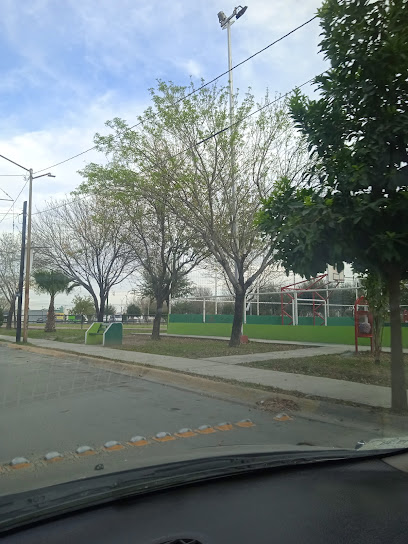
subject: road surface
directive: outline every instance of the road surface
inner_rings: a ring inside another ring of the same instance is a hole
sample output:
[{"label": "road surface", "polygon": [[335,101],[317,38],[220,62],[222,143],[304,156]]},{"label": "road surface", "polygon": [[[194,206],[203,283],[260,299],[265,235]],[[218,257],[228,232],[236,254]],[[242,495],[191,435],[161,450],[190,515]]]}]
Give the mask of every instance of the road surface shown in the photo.
[{"label": "road surface", "polygon": [[[104,443],[114,440],[126,446],[126,454],[118,452],[114,465],[117,470],[128,468],[132,463],[132,455],[136,455],[138,463],[162,456],[163,452],[174,457],[189,450],[223,445],[226,452],[228,445],[312,443],[319,446],[352,448],[361,437],[361,430],[351,429],[342,426],[310,420],[300,414],[295,415],[291,421],[275,421],[276,412],[266,412],[242,403],[211,397],[198,392],[149,381],[140,377],[128,376],[69,355],[57,358],[9,348],[0,344],[0,463],[9,480],[18,472],[7,469],[7,465],[15,456],[22,456],[36,464],[49,451],[59,451],[67,459],[72,459],[78,446],[87,445],[102,453]],[[199,429],[202,425],[216,426],[223,422],[233,423],[232,430],[196,434],[192,437],[161,442],[153,439],[158,432],[167,432],[172,435],[182,428]],[[129,447],[127,443],[135,435],[146,437],[150,444],[144,448]],[[235,424],[249,418],[255,425],[248,427],[241,427]],[[20,482],[30,477],[29,469],[23,479],[20,470],[16,481]],[[41,485],[41,471],[36,470],[37,485]],[[72,464],[70,474],[76,474]]]}]

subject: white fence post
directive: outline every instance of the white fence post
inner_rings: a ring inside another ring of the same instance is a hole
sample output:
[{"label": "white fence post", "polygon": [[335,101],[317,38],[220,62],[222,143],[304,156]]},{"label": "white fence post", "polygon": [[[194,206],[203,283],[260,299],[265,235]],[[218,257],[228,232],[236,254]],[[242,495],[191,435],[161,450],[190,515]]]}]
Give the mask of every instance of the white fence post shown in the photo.
[{"label": "white fence post", "polygon": [[257,296],[257,316],[259,316],[260,305],[259,300],[259,282],[257,282],[256,294]]},{"label": "white fence post", "polygon": [[217,277],[217,273],[215,271],[215,280],[214,284],[215,296],[215,312],[214,310],[215,315],[217,315],[218,305],[218,297],[217,299],[218,293]]},{"label": "white fence post", "polygon": [[203,323],[207,322],[206,321],[206,300],[204,296],[203,298]]},{"label": "white fence post", "polygon": [[244,300],[244,308],[243,323],[246,324],[247,320],[247,297],[245,293]]},{"label": "white fence post", "polygon": [[297,291],[295,291],[292,305],[293,305],[293,315],[292,317],[293,325],[298,325],[298,295]]}]

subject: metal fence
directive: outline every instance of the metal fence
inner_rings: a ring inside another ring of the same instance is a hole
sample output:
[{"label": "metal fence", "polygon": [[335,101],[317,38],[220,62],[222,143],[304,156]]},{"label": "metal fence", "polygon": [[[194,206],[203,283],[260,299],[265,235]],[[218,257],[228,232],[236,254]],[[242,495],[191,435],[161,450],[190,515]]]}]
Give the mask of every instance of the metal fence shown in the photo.
[{"label": "metal fence", "polygon": [[[296,290],[286,290],[282,292],[256,292],[248,295],[245,302],[244,323],[269,323],[298,325],[302,324],[321,325],[352,325],[354,321],[354,304],[356,300],[362,293],[362,288],[352,286],[333,289],[314,289],[315,296],[310,292],[304,292],[300,293]],[[189,297],[173,299],[170,305],[169,312],[172,322],[180,322],[184,320],[188,322],[213,323],[231,322],[234,311],[234,300],[231,294],[207,297]],[[408,305],[401,305],[401,320],[405,322],[404,311]]]}]

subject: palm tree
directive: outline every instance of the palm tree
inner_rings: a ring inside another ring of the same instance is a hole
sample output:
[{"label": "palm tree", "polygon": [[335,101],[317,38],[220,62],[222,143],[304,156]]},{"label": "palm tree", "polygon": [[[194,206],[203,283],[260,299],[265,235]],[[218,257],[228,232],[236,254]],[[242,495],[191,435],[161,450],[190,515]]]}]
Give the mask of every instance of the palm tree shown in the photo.
[{"label": "palm tree", "polygon": [[47,319],[44,330],[46,332],[55,332],[55,317],[54,302],[56,294],[66,292],[64,293],[69,293],[73,288],[77,287],[77,283],[72,283],[72,280],[62,273],[58,271],[48,270],[38,270],[33,275],[37,285],[38,291],[50,294],[50,302],[47,317]]}]

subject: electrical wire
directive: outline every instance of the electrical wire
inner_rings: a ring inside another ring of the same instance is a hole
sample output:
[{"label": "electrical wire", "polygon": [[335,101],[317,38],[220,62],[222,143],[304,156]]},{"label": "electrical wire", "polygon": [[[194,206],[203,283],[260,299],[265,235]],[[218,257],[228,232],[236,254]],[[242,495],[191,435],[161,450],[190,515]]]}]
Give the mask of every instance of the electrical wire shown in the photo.
[{"label": "electrical wire", "polygon": [[28,178],[16,198],[13,202],[9,209],[4,215],[2,219],[0,219],[0,224],[4,221],[12,209],[13,209],[14,205],[24,190],[29,180]]},{"label": "electrical wire", "polygon": [[[283,99],[292,93],[297,89],[299,89],[312,82],[317,77],[323,74],[323,72],[313,77],[273,100],[266,103],[257,109],[251,112],[242,118],[205,138],[171,156],[166,159],[166,162],[204,143],[222,133],[241,123],[241,122],[264,109]],[[32,213],[32,215],[38,215],[61,208],[75,202],[83,200],[90,195],[85,195],[85,196],[66,202],[55,207],[49,208]]]},{"label": "electrical wire", "polygon": [[[239,67],[284,39],[313,21],[319,16],[316,15],[314,16],[285,34],[250,56],[232,67],[231,71]],[[231,70],[227,70],[214,78],[208,82],[193,90],[175,102],[173,107],[209,85],[215,82],[222,77],[228,74]],[[37,174],[61,165],[87,153],[96,149],[98,145],[96,145],[57,163],[36,171],[35,174]],[[141,125],[144,121],[143,118],[142,120],[128,128],[125,132],[127,132]],[[156,113],[152,116],[158,115]]]},{"label": "electrical wire", "polygon": [[5,190],[0,187],[0,189],[10,200],[14,200],[13,199]]},{"label": "electrical wire", "polygon": [[91,195],[85,195],[85,196],[74,199],[54,207],[34,212],[31,214],[32,216],[41,214],[47,212],[51,211],[64,207],[68,205],[76,202],[81,201],[90,196]]}]

